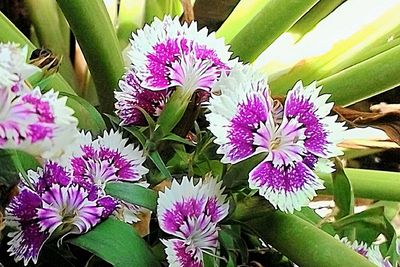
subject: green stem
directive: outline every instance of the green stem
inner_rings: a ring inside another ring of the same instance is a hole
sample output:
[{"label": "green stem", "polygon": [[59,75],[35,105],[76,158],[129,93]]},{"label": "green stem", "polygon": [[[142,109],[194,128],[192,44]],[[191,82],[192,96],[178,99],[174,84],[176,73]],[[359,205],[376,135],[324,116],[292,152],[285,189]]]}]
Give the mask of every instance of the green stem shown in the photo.
[{"label": "green stem", "polygon": [[113,113],[113,106],[114,98],[113,94],[114,90],[117,86],[118,82],[124,71],[124,65],[122,56],[119,50],[119,44],[113,27],[103,1],[99,0],[86,1],[70,0],[57,0],[58,3],[70,25],[82,50],[89,67],[90,71],[95,83],[101,107],[100,108],[102,112],[109,113]]},{"label": "green stem", "polygon": [[[345,168],[345,172],[348,178],[351,182],[353,187],[355,197],[374,199],[394,201],[400,201],[400,173],[396,172],[379,171],[373,170],[357,169]],[[318,192],[320,194],[332,194],[333,192],[332,179],[330,174],[318,175],[325,183],[326,189]]]},{"label": "green stem", "polygon": [[296,0],[286,1],[270,0],[262,9],[232,40],[230,44],[233,52],[237,55],[245,62],[252,62],[275,40],[283,33],[289,29],[309,10],[319,1],[317,0]]},{"label": "green stem", "polygon": [[328,234],[293,214],[286,214],[279,211],[267,212],[264,217],[260,217],[244,222],[257,231],[263,239],[298,265],[304,267],[311,267],[320,266],[328,267],[347,266],[370,267],[375,266],[365,258],[344,245]]}]

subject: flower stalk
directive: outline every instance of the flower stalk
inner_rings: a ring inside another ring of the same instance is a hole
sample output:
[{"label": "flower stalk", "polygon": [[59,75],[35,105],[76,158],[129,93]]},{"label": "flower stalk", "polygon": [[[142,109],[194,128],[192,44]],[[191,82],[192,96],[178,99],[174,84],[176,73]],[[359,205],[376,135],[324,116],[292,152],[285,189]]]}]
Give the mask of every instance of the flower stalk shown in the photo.
[{"label": "flower stalk", "polygon": [[300,218],[291,214],[286,214],[279,211],[267,212],[265,216],[256,218],[245,222],[255,229],[267,243],[271,245],[282,253],[298,265],[303,267],[322,266],[326,267],[349,266],[370,267],[375,266],[362,256],[354,252],[328,234]]},{"label": "flower stalk", "polygon": [[[400,173],[383,171],[369,170],[359,169],[345,168],[345,172],[352,184],[354,191],[356,197],[372,199],[376,199],[394,201],[400,201]],[[319,191],[319,194],[332,194],[333,192],[332,179],[330,174],[320,174],[319,176],[324,182],[326,189]]]}]

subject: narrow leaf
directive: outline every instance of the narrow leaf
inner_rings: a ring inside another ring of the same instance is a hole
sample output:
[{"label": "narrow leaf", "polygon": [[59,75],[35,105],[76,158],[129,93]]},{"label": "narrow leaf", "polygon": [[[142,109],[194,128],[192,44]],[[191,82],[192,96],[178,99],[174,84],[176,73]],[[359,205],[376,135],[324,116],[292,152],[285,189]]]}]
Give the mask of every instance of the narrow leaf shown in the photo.
[{"label": "narrow leaf", "polygon": [[188,140],[177,135],[172,133],[169,133],[164,137],[160,140],[169,141],[173,141],[184,144],[191,146],[195,146],[195,144],[189,141]]},{"label": "narrow leaf", "polygon": [[343,169],[341,162],[337,158],[335,161],[335,167],[336,171],[332,174],[333,185],[333,189],[335,205],[338,210],[335,216],[336,219],[339,219],[354,213],[354,195],[352,186]]},{"label": "narrow leaf", "polygon": [[25,0],[24,3],[27,8],[38,38],[40,42],[40,46],[51,50],[58,58],[62,58],[62,62],[59,69],[60,74],[67,80],[72,87],[76,88],[78,87],[78,83],[76,79],[74,70],[69,55],[70,55],[69,46],[69,40],[65,40],[60,27],[60,19],[64,20],[64,17],[58,17],[59,13],[57,9],[57,5],[55,1],[51,0]]},{"label": "narrow leaf", "polygon": [[80,97],[66,93],[60,93],[61,96],[68,96],[67,105],[72,108],[75,112],[74,116],[78,117],[79,123],[78,127],[82,129],[90,130],[94,133],[100,133],[106,129],[105,123],[100,113],[89,103],[84,99]]},{"label": "narrow leaf", "polygon": [[310,9],[319,1],[317,0],[293,0],[289,1],[268,1],[252,20],[236,35],[230,43],[233,52],[241,58],[245,62],[252,62],[276,39],[293,25]]},{"label": "narrow leaf", "polygon": [[101,106],[100,109],[102,112],[111,113],[114,108],[114,90],[117,86],[118,81],[121,77],[124,71],[124,65],[115,31],[103,2],[102,0],[88,1],[57,0],[58,3],[70,25],[86,59],[90,71],[94,81]]},{"label": "narrow leaf", "polygon": [[149,153],[149,157],[156,166],[163,176],[164,179],[173,177],[167,168],[160,155],[157,151],[152,151]]},{"label": "narrow leaf", "polygon": [[365,61],[318,82],[318,84],[323,85],[323,92],[332,94],[332,100],[339,105],[349,105],[388,90],[400,85],[400,77],[398,74],[400,71],[400,61],[396,59],[400,58],[400,46],[397,46],[372,58]]},{"label": "narrow leaf", "polygon": [[108,194],[117,198],[125,201],[129,203],[144,207],[155,212],[157,204],[157,193],[150,189],[143,187],[139,185],[125,182],[113,183],[108,183],[105,190]]},{"label": "narrow leaf", "polygon": [[137,233],[132,226],[112,218],[110,218],[98,225],[92,230],[85,234],[73,239],[69,240],[69,242],[93,253],[104,260],[117,267],[133,267],[131,266],[155,267],[160,265],[155,259],[150,249],[146,243]]}]

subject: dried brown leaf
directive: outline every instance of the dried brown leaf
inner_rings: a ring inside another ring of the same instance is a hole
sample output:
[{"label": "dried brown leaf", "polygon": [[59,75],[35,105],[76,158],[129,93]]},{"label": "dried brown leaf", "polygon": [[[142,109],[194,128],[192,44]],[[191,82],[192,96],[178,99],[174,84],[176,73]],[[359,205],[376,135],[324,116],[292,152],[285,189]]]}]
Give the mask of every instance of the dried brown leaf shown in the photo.
[{"label": "dried brown leaf", "polygon": [[347,122],[350,126],[357,127],[371,126],[372,127],[383,130],[388,136],[390,139],[400,145],[400,111],[380,112],[364,112],[338,106],[334,106],[333,111],[334,113],[338,114],[340,118]]},{"label": "dried brown leaf", "polygon": [[133,225],[133,226],[139,234],[142,237],[147,236],[150,232],[150,228],[151,212],[147,210],[143,210],[138,216],[138,217],[140,220],[140,221],[134,224]]}]

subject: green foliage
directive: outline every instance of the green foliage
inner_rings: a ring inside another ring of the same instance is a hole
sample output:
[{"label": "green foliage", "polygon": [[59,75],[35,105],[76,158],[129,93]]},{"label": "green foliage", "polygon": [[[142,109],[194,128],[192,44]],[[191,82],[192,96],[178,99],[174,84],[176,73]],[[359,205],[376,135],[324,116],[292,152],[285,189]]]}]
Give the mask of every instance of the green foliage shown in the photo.
[{"label": "green foliage", "polygon": [[124,63],[120,52],[118,40],[103,1],[98,0],[92,1],[80,1],[58,0],[57,2],[69,23],[72,30],[81,48],[96,86],[97,92],[101,106],[101,111],[107,113],[111,113],[113,109],[113,92],[117,85],[118,81],[122,75],[124,70]]},{"label": "green foliage", "polygon": [[97,226],[89,232],[76,238],[67,241],[93,253],[104,260],[117,267],[129,267],[133,266],[154,267],[160,266],[146,243],[136,232],[133,227],[115,219],[110,218]]},{"label": "green foliage", "polygon": [[105,190],[108,194],[117,198],[125,201],[129,203],[144,207],[155,212],[157,203],[157,193],[154,191],[136,184],[124,182],[115,182],[113,183],[108,183]]},{"label": "green foliage", "polygon": [[[314,5],[319,1],[314,0],[294,0],[285,2],[275,1],[264,1],[266,3],[250,22],[246,24],[243,28],[230,42],[233,52],[245,62],[252,62],[270,45],[282,34],[289,29],[297,21]],[[235,27],[235,25],[228,25],[225,27]],[[260,6],[256,6],[257,10]],[[251,42],[251,46],[247,45]],[[281,20],[283,16],[285,19]]]}]

